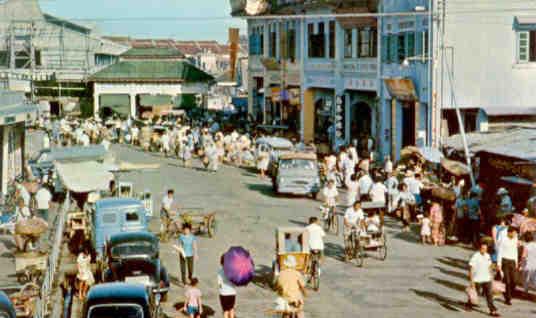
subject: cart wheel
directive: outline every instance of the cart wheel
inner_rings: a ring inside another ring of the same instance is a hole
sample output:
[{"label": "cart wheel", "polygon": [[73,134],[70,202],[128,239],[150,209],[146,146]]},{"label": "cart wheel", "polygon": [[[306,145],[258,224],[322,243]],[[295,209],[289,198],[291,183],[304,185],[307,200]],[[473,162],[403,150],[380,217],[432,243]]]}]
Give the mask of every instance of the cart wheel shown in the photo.
[{"label": "cart wheel", "polygon": [[313,288],[313,290],[317,291],[319,290],[320,282],[320,270],[318,262],[312,269],[312,271],[311,284]]},{"label": "cart wheel", "polygon": [[333,216],[333,225],[332,225],[336,236],[340,235],[339,234],[339,223],[338,216],[339,215],[335,214]]},{"label": "cart wheel", "polygon": [[387,255],[387,246],[384,241],[384,243],[379,248],[378,246],[379,257],[383,262],[386,259]]},{"label": "cart wheel", "polygon": [[355,254],[356,254],[354,258],[355,264],[358,267],[362,267],[364,263],[365,251],[361,244],[358,244],[360,245],[356,248],[354,248]]},{"label": "cart wheel", "polygon": [[279,269],[278,265],[274,262],[274,263],[272,266],[272,273],[271,286],[274,290],[277,286],[277,282],[279,274]]},{"label": "cart wheel", "polygon": [[208,234],[209,238],[213,238],[216,232],[216,222],[215,218],[211,218],[210,222],[209,220],[208,230]]}]

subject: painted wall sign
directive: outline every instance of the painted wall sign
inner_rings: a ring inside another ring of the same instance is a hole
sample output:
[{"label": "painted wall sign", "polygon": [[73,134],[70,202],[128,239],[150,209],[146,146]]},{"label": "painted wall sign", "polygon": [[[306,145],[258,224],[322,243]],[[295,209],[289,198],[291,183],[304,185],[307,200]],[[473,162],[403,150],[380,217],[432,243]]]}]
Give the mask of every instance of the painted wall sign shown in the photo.
[{"label": "painted wall sign", "polygon": [[371,79],[349,78],[345,78],[344,81],[344,85],[345,89],[358,90],[364,90],[373,91],[377,90],[376,80]]},{"label": "painted wall sign", "polygon": [[335,80],[333,77],[323,76],[311,75],[306,77],[306,82],[307,86],[316,87],[320,87],[333,88],[335,85]]}]

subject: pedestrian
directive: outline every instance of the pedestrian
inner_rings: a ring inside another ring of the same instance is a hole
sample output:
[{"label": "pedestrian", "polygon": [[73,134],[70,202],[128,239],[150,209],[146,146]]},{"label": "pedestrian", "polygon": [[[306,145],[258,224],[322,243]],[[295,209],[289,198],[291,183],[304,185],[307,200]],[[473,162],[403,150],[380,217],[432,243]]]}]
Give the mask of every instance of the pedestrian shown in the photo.
[{"label": "pedestrian", "polygon": [[497,262],[497,256],[499,248],[499,242],[501,242],[507,235],[508,225],[507,227],[505,218],[499,218],[497,224],[492,227],[492,237],[494,245],[493,246],[493,253],[491,254],[492,260],[493,262]]},{"label": "pedestrian", "polygon": [[481,215],[480,202],[477,197],[477,194],[471,192],[469,198],[466,202],[468,218],[469,228],[469,233],[473,246],[477,246],[480,239],[480,225]]},{"label": "pedestrian", "polygon": [[521,260],[521,269],[523,277],[523,285],[525,293],[528,293],[529,287],[536,288],[536,233],[525,233],[525,239],[526,243],[523,249]]},{"label": "pedestrian", "polygon": [[220,263],[221,267],[218,272],[217,277],[219,293],[219,298],[223,313],[223,318],[235,318],[236,291],[235,286],[232,282],[230,282],[225,274],[224,269],[224,254],[220,258]]},{"label": "pedestrian", "polygon": [[497,257],[497,269],[504,281],[506,289],[504,294],[505,300],[505,304],[512,305],[511,301],[515,290],[516,284],[515,279],[518,262],[518,252],[519,244],[517,236],[517,230],[513,227],[509,227],[507,231],[507,236],[501,239],[499,242]]},{"label": "pedestrian", "polygon": [[369,201],[370,199],[370,191],[372,187],[373,183],[372,179],[369,175],[367,170],[363,170],[361,176],[358,180],[359,186],[359,196],[361,201]]},{"label": "pedestrian", "polygon": [[498,211],[497,209],[496,217],[501,217],[512,212],[513,210],[513,206],[512,201],[507,190],[504,188],[500,188],[497,192],[498,199],[499,203],[498,204]]},{"label": "pedestrian", "polygon": [[[183,233],[179,236],[178,241],[178,246],[175,247],[179,252],[180,268],[182,281],[184,285],[187,285],[186,276],[188,276],[188,279],[191,283],[192,279],[194,270],[194,262],[197,258],[197,240],[191,231],[191,225],[186,222],[183,226]],[[188,272],[188,275],[185,273]]]},{"label": "pedestrian", "polygon": [[393,172],[387,172],[387,178],[384,183],[387,189],[388,203],[388,212],[391,213],[395,210],[395,206],[394,201],[395,197],[398,195],[398,191],[399,183],[397,179],[392,173]]},{"label": "pedestrian", "polygon": [[346,204],[347,206],[351,206],[355,201],[359,200],[359,184],[357,180],[356,174],[352,174],[348,181],[347,179],[346,186],[347,190],[346,195]]},{"label": "pedestrian", "polygon": [[431,233],[432,243],[436,246],[442,245],[444,241],[444,231],[442,231],[443,222],[444,222],[443,212],[442,208],[438,202],[432,202],[430,209]]},{"label": "pedestrian", "polygon": [[198,283],[198,278],[191,278],[191,285],[186,288],[185,295],[185,300],[183,310],[190,318],[200,318],[203,313],[202,302],[201,300],[202,294],[201,290],[197,287]]},{"label": "pedestrian", "polygon": [[467,242],[467,211],[466,200],[462,192],[457,197],[453,207],[456,212],[456,216],[453,233],[456,235],[458,240],[465,243]]},{"label": "pedestrian", "polygon": [[[20,197],[17,202],[17,206],[15,210],[15,222],[17,223],[28,220],[32,217],[31,213],[29,209],[25,204],[24,200]],[[21,251],[25,251],[27,246],[26,245],[25,241],[22,236],[17,234],[18,233],[14,233],[14,238],[15,244],[18,250]]]},{"label": "pedestrian", "polygon": [[431,236],[431,221],[427,212],[425,215],[420,220],[421,228],[420,232],[422,244],[432,243]]},{"label": "pedestrian", "polygon": [[37,192],[36,191],[35,197],[37,208],[37,213],[44,221],[49,222],[49,215],[50,201],[52,200],[52,196],[49,190],[48,190],[43,184]]},{"label": "pedestrian", "polygon": [[50,138],[47,132],[46,131],[43,135],[42,146],[43,149],[49,149],[50,147]]},{"label": "pedestrian", "polygon": [[296,317],[299,318],[303,318],[304,298],[306,294],[305,285],[305,280],[302,274],[296,270],[297,262],[294,256],[291,255],[286,257],[285,262],[284,260],[285,269],[280,272],[276,285],[279,294],[284,300],[287,308],[291,308],[297,312]]},{"label": "pedestrian", "polygon": [[161,233],[165,233],[167,230],[173,214],[172,208],[174,203],[174,191],[173,189],[169,189],[166,194],[163,198],[161,202],[160,216],[161,224]]},{"label": "pedestrian", "polygon": [[[488,252],[488,246],[485,242],[481,242],[478,252],[474,253],[469,262],[470,269],[469,270],[469,279],[472,289],[476,291],[480,290],[485,295],[489,311],[491,316],[496,317],[500,316],[493,302],[492,287],[492,277],[491,273],[492,265],[491,258]],[[466,305],[466,309],[470,311],[473,305],[469,300]]]},{"label": "pedestrian", "polygon": [[77,268],[78,272],[77,274],[77,278],[79,282],[79,299],[82,300],[86,297],[90,287],[95,283],[94,277],[91,268],[91,257],[90,252],[88,246],[84,246],[79,254],[77,258]]},{"label": "pedestrian", "polygon": [[320,220],[316,217],[309,217],[309,225],[305,229],[308,234],[309,240],[309,248],[312,253],[320,253],[320,260],[324,259],[323,258],[324,244],[323,240],[326,235],[325,231],[320,225]]},{"label": "pedestrian", "polygon": [[372,202],[381,203],[385,204],[386,200],[386,196],[387,190],[386,186],[383,183],[381,179],[377,176],[374,178],[376,179],[370,190],[370,198]]},{"label": "pedestrian", "polygon": [[259,170],[259,174],[260,178],[264,178],[266,176],[266,172],[268,168],[270,157],[269,159],[269,154],[266,150],[260,149],[259,148],[257,155],[257,169]]},{"label": "pedestrian", "polygon": [[325,218],[329,217],[329,212],[334,213],[336,208],[338,195],[338,191],[335,185],[335,180],[331,179],[327,181],[327,185],[323,188],[322,193],[322,194],[324,198],[324,205],[326,209]]},{"label": "pedestrian", "polygon": [[401,185],[401,190],[395,200],[395,207],[396,205],[398,210],[397,214],[400,218],[403,224],[403,232],[408,232],[411,219],[410,209],[415,203],[415,199],[413,195],[409,190],[407,184],[403,183]]}]

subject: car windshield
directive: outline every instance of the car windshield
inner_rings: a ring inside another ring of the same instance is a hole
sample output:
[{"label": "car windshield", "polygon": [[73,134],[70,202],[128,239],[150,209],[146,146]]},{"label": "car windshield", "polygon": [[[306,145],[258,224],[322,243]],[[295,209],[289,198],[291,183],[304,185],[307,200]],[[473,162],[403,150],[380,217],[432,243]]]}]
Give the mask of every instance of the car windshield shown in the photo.
[{"label": "car windshield", "polygon": [[310,160],[300,159],[286,159],[280,161],[280,167],[283,169],[297,169],[314,170],[316,166],[314,161]]},{"label": "car windshield", "polygon": [[113,257],[126,257],[136,255],[153,255],[155,250],[155,246],[149,242],[135,242],[131,243],[126,243],[117,245],[111,248],[111,252]]},{"label": "car windshield", "polygon": [[119,318],[117,317],[126,318],[144,318],[142,307],[138,305],[115,305],[111,304],[109,305],[97,306],[91,307],[87,318]]}]

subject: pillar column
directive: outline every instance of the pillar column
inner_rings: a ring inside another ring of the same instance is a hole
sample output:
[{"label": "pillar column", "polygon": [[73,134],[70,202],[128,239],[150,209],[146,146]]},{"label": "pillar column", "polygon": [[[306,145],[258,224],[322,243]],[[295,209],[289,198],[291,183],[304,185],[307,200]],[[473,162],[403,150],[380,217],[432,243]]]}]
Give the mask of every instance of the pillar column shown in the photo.
[{"label": "pillar column", "polygon": [[131,94],[133,93],[129,94],[130,106],[130,116],[135,117],[133,118],[137,117],[136,114],[136,94]]},{"label": "pillar column", "polygon": [[2,126],[2,153],[1,158],[2,162],[1,171],[1,186],[2,194],[5,195],[7,194],[8,177],[9,153],[8,155],[9,147],[9,138],[10,126]]},{"label": "pillar column", "polygon": [[94,84],[93,101],[93,111],[94,115],[98,115],[100,106],[100,93],[97,87],[97,84]]}]

